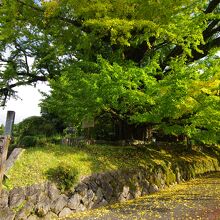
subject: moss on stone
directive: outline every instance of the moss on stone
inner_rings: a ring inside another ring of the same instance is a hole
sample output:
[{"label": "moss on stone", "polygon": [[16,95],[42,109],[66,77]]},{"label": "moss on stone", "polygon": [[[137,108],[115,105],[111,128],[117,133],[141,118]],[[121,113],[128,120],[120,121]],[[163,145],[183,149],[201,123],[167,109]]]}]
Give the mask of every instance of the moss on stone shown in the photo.
[{"label": "moss on stone", "polygon": [[24,207],[27,202],[25,199],[21,204],[11,209],[13,210],[13,211],[17,213]]}]

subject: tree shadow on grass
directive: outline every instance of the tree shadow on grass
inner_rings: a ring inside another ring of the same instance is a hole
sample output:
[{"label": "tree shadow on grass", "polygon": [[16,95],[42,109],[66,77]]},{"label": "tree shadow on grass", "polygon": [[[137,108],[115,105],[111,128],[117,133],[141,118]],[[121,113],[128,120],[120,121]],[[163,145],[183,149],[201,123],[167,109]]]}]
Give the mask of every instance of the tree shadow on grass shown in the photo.
[{"label": "tree shadow on grass", "polygon": [[[155,168],[168,169],[170,168],[171,164],[175,164],[177,163],[183,166],[190,165],[204,157],[204,153],[195,151],[179,153],[181,150],[176,151],[175,146],[171,147],[164,146],[160,146],[160,148],[153,146],[145,146],[141,147],[129,146],[118,146],[96,145],[91,145],[89,146],[78,147],[72,146],[54,146],[43,148],[37,148],[36,151],[43,151],[48,154],[52,154],[56,158],[62,158],[58,160],[66,160],[65,162],[72,167],[79,167],[79,173],[83,175],[89,175],[92,173],[96,173],[113,170],[123,169],[128,168],[126,169],[141,167],[147,168],[150,170],[154,170]],[[87,166],[87,173],[82,173],[83,165]],[[75,156],[76,158],[72,160]]]}]

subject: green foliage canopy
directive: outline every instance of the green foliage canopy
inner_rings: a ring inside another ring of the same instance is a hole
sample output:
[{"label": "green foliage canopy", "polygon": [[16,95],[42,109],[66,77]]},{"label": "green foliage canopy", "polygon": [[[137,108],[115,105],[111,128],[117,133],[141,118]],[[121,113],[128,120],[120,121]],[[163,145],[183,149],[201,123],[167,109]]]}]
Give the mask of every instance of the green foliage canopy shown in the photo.
[{"label": "green foliage canopy", "polygon": [[[158,1],[150,0],[120,0],[116,1],[108,0],[83,0],[79,2],[74,0],[63,0],[39,1],[25,0],[9,1],[3,0],[0,12],[1,16],[0,20],[1,28],[0,58],[5,67],[1,71],[0,93],[4,104],[7,97],[14,94],[13,87],[25,84],[32,84],[38,81],[49,80],[52,88],[52,93],[42,105],[66,120],[70,120],[80,123],[84,117],[95,117],[104,112],[110,112],[114,118],[122,119],[134,124],[152,124],[166,133],[175,135],[184,134],[190,137],[202,139],[207,143],[216,142],[219,132],[219,58],[216,54],[220,42],[219,33],[219,0],[162,0]],[[33,64],[29,65],[31,59],[33,60]]]},{"label": "green foliage canopy", "polygon": [[18,124],[16,130],[17,128],[17,136],[19,136],[21,138],[25,136],[40,136],[38,135],[50,136],[56,133],[55,127],[54,126],[52,122],[48,121],[42,117],[38,116],[32,116],[25,119]]}]

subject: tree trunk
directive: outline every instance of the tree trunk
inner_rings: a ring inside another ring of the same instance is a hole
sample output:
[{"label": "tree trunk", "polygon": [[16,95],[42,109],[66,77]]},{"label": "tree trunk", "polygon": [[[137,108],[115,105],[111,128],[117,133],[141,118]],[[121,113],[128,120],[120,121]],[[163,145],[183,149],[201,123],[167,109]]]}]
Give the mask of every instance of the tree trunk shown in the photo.
[{"label": "tree trunk", "polygon": [[148,142],[152,142],[153,136],[152,130],[152,126],[150,125],[148,125],[146,131],[147,129],[147,133],[146,138]]}]

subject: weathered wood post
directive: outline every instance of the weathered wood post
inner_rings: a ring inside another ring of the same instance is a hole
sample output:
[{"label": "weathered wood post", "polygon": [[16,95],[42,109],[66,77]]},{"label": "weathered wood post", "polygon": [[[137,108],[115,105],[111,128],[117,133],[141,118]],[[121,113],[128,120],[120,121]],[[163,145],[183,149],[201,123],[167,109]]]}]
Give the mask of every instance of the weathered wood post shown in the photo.
[{"label": "weathered wood post", "polygon": [[8,111],[6,120],[5,127],[4,135],[2,136],[0,136],[0,193],[2,189],[2,183],[4,175],[5,168],[5,164],[7,157],[8,149],[10,142],[13,129],[14,120],[15,116],[15,112],[13,111]]},{"label": "weathered wood post", "polygon": [[15,112],[13,111],[8,111],[7,114],[6,122],[5,125],[4,136],[12,136],[14,122],[15,116]]}]

